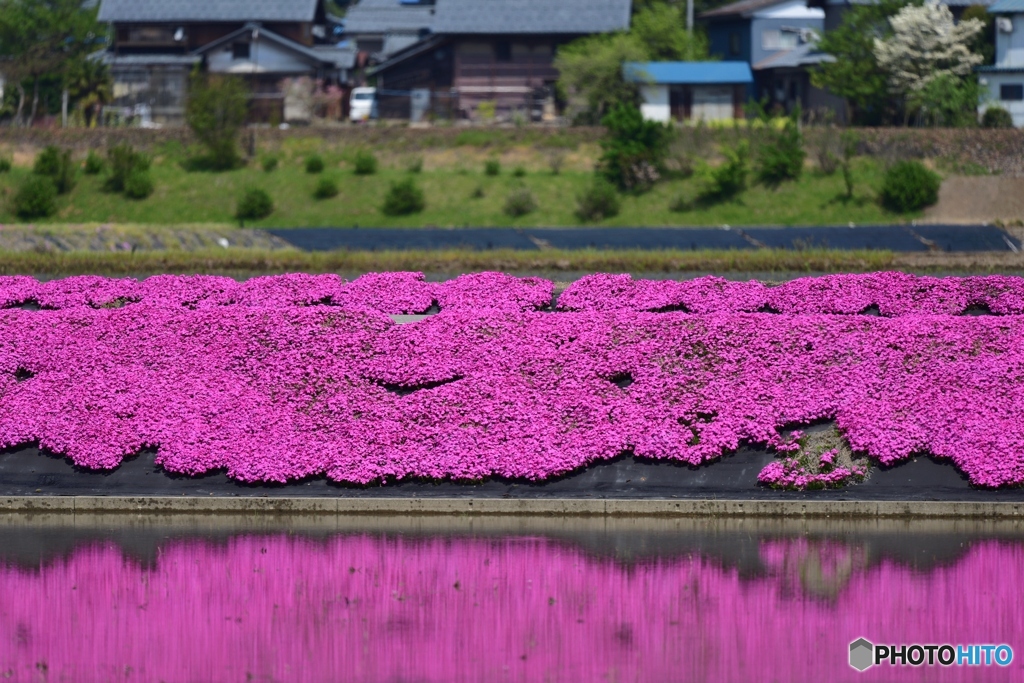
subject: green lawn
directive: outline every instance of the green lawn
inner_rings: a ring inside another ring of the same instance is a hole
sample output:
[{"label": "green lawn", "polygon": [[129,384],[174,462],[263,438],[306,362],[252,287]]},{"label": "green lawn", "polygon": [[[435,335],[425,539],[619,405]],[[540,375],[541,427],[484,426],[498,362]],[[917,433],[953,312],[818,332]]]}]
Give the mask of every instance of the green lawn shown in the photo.
[{"label": "green lawn", "polygon": [[[252,226],[277,227],[314,226],[441,226],[544,226],[579,225],[575,215],[576,197],[591,180],[593,174],[576,167],[555,175],[535,163],[525,177],[515,178],[508,164],[497,177],[485,177],[481,164],[468,154],[446,167],[431,167],[414,177],[426,195],[427,210],[409,217],[386,217],[379,211],[390,183],[408,175],[400,161],[388,160],[374,176],[355,176],[347,159],[339,154],[326,154],[327,174],[337,180],[341,193],[335,198],[318,201],[311,196],[319,176],[304,173],[302,155],[288,155],[275,172],[265,173],[256,162],[243,169],[225,173],[185,172],[177,155],[157,156],[151,170],[157,189],[152,197],[138,202],[101,191],[103,177],[80,175],[75,190],[59,199],[58,214],[43,222],[165,224],[232,223],[236,199],[243,189],[252,185],[269,191],[277,207],[272,216]],[[598,225],[637,226],[704,225],[798,225],[891,222],[913,217],[893,214],[882,209],[875,199],[881,179],[880,165],[872,159],[857,159],[855,198],[849,202],[842,199],[843,182],[839,173],[826,178],[809,169],[798,182],[787,183],[774,190],[754,184],[735,200],[679,212],[669,210],[675,198],[693,199],[700,184],[696,179],[664,180],[644,195],[623,195],[621,214]],[[531,190],[540,209],[531,214],[514,219],[505,215],[502,208],[509,193],[521,184]],[[0,222],[18,222],[10,207],[12,194],[30,171],[20,167],[0,177]],[[472,198],[478,186],[483,192],[483,198]]]}]

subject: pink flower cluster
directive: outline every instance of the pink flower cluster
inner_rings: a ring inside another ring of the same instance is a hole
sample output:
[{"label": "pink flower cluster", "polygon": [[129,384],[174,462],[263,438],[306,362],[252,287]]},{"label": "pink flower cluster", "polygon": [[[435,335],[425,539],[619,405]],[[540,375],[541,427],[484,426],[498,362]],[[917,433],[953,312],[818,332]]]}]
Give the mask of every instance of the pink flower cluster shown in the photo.
[{"label": "pink flower cluster", "polygon": [[874,642],[1020,643],[1024,635],[1024,612],[1019,608],[1024,571],[1024,550],[1019,542],[980,540],[929,571],[884,559],[860,545],[782,538],[762,542],[758,556],[761,571],[744,573],[698,552],[623,564],[561,541],[538,538],[419,538],[358,535],[313,539],[290,535],[165,543],[152,561],[142,564],[111,544],[81,547],[45,564],[26,568],[0,563],[0,679],[16,681],[309,681],[313,682],[646,681],[951,681],[1012,680],[1011,670],[968,666],[891,668],[883,664],[860,674],[847,665],[849,641],[861,635]]},{"label": "pink flower cluster", "polygon": [[736,282],[714,277],[705,277],[687,281],[657,280],[634,280],[628,275],[601,274],[584,277],[573,284],[559,298],[559,309],[578,311],[623,309],[641,311],[683,310],[695,313],[768,311],[797,314],[857,314],[874,307],[885,317],[918,314],[959,315],[971,308],[989,309],[990,313],[1008,315],[1024,313],[1024,278],[1008,276],[949,278],[923,277],[897,272],[883,272],[867,274],[833,275],[797,279],[774,286],[768,286],[757,281]]},{"label": "pink flower cluster", "polygon": [[770,463],[759,473],[758,481],[774,488],[797,490],[836,488],[863,479],[866,473],[866,467],[862,465],[849,468],[835,466],[835,460],[838,455],[837,449],[831,449],[821,454],[818,458],[817,471],[810,471],[796,457],[789,457]]},{"label": "pink flower cluster", "polygon": [[[627,308],[556,313],[536,311],[550,301],[550,282],[491,274],[465,276],[444,284],[425,283],[421,276],[395,273],[344,283],[332,276],[290,276],[238,282],[216,278],[153,278],[140,283],[83,278],[35,286],[22,280],[7,281],[8,292],[23,286],[40,303],[60,310],[0,310],[0,447],[35,442],[88,468],[111,468],[144,447],[158,447],[158,462],[169,471],[194,474],[223,469],[239,481],[282,482],[318,475],[355,484],[415,477],[473,480],[494,476],[540,480],[630,451],[639,456],[701,465],[750,442],[788,450],[782,432],[792,425],[833,418],[853,448],[889,465],[921,452],[949,459],[978,485],[991,487],[1024,483],[1024,317],[1016,316],[960,317],[908,313],[891,318],[814,313],[773,315],[719,310],[706,314],[640,312]],[[418,310],[437,300],[442,312],[416,324],[397,326],[385,313]],[[135,303],[110,309],[111,297]],[[991,291],[1007,291],[998,277]]]},{"label": "pink flower cluster", "polygon": [[111,279],[95,276],[80,276],[43,282],[24,276],[0,276],[0,309],[33,303],[44,309],[108,308],[140,303],[175,308],[199,309],[229,306],[267,308],[324,305],[352,308],[369,308],[391,314],[423,313],[436,304],[446,309],[486,306],[514,310],[548,308],[552,303],[553,283],[539,278],[518,278],[497,273],[470,274],[444,283],[428,283],[421,273],[367,274],[349,283],[336,275],[316,275],[298,274],[258,277],[242,282],[223,276],[154,276],[140,282],[134,279]]}]

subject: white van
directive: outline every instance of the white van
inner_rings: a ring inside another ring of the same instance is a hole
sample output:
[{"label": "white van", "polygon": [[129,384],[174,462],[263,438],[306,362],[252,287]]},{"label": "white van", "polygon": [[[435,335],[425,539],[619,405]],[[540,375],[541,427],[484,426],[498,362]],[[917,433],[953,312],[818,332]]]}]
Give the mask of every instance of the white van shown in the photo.
[{"label": "white van", "polygon": [[357,87],[352,90],[350,97],[350,120],[354,122],[366,121],[372,118],[377,118],[376,88],[370,87]]}]

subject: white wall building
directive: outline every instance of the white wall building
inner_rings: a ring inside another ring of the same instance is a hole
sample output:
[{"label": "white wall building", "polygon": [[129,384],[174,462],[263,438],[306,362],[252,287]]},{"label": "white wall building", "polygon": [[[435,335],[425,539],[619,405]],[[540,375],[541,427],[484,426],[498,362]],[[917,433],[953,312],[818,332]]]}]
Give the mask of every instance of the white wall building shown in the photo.
[{"label": "white wall building", "polygon": [[1000,106],[1011,113],[1015,127],[1024,127],[1024,0],[998,0],[988,8],[990,13],[995,14],[996,48],[994,65],[980,67],[978,71],[981,85],[985,87],[988,97],[978,106],[981,113],[990,106]]}]

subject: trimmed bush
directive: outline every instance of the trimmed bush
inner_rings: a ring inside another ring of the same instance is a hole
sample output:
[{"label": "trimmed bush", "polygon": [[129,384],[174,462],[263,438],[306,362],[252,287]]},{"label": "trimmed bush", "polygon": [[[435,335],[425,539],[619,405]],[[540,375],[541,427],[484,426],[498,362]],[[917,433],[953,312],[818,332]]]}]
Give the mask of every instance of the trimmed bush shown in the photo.
[{"label": "trimmed bush", "polygon": [[699,199],[705,202],[723,200],[731,198],[743,191],[746,187],[747,176],[749,169],[749,144],[745,141],[740,141],[735,148],[723,147],[722,152],[726,158],[726,162],[715,168],[705,167],[703,185],[699,194]]},{"label": "trimmed bush", "polygon": [[642,191],[649,189],[660,177],[667,152],[674,135],[674,130],[671,126],[644,119],[639,109],[632,104],[619,104],[602,118],[602,124],[607,128],[608,134],[601,142],[603,152],[600,162],[600,171],[607,180],[622,189]]},{"label": "trimmed bush", "polygon": [[758,178],[761,182],[770,187],[774,187],[788,180],[797,180],[801,176],[806,155],[803,146],[803,139],[797,123],[793,120],[787,120],[784,129],[778,133],[773,135],[768,143],[761,147],[758,162]]},{"label": "trimmed bush", "polygon": [[356,153],[354,161],[354,172],[358,175],[372,175],[376,173],[378,164],[377,158],[371,151],[361,150]]},{"label": "trimmed bush", "polygon": [[308,157],[305,163],[305,169],[308,174],[318,174],[324,171],[325,165],[323,159],[318,155],[313,155]]},{"label": "trimmed bush", "polygon": [[33,175],[26,180],[13,197],[13,209],[18,216],[24,219],[32,219],[48,217],[56,211],[56,200],[58,193],[54,182],[50,177],[42,175]]},{"label": "trimmed bush", "polygon": [[881,199],[884,206],[890,210],[902,213],[916,211],[933,204],[937,201],[941,180],[938,175],[924,166],[921,162],[912,160],[895,163],[886,173],[881,194]]},{"label": "trimmed bush", "polygon": [[322,200],[332,198],[339,194],[339,188],[337,184],[333,179],[327,177],[323,177],[319,179],[313,194],[315,199]]},{"label": "trimmed bush", "polygon": [[392,184],[382,207],[382,211],[385,215],[392,216],[407,215],[420,212],[425,208],[425,201],[423,192],[411,177]]},{"label": "trimmed bush", "polygon": [[513,171],[512,175],[517,178],[521,178],[526,176],[526,169],[521,166],[517,166]]},{"label": "trimmed bush", "polygon": [[244,220],[259,220],[268,217],[273,213],[274,207],[273,200],[267,192],[259,188],[247,188],[237,202],[236,217],[244,226]]},{"label": "trimmed bush", "polygon": [[52,145],[50,145],[37,155],[33,168],[33,173],[40,175],[52,177],[57,176],[60,171],[62,152],[60,148]]},{"label": "trimmed bush", "polygon": [[147,198],[154,192],[154,184],[148,171],[135,171],[125,180],[124,187],[124,192],[125,196],[131,199],[140,200]]},{"label": "trimmed bush", "polygon": [[150,167],[150,161],[148,157],[135,151],[131,145],[121,144],[108,149],[109,175],[104,186],[110,192],[123,192],[128,178],[135,173],[148,171]]},{"label": "trimmed bush", "polygon": [[10,159],[6,158],[0,157],[0,173],[7,173],[11,171],[12,167],[12,163]]},{"label": "trimmed bush", "polygon": [[618,215],[620,208],[620,200],[615,187],[603,177],[597,177],[586,190],[577,196],[577,207],[576,214],[578,218],[584,221],[598,221]]},{"label": "trimmed bush", "polygon": [[473,199],[480,199],[485,197],[486,195],[485,191],[482,185],[478,185],[473,191],[470,196]]},{"label": "trimmed bush", "polygon": [[538,206],[536,201],[529,189],[522,187],[512,191],[507,198],[503,210],[506,215],[514,218],[524,216],[537,210]]},{"label": "trimmed bush", "polygon": [[1013,128],[1014,126],[1012,115],[1005,109],[1001,107],[988,107],[985,111],[982,117],[982,126],[986,128]]},{"label": "trimmed bush", "polygon": [[495,158],[485,160],[484,169],[485,175],[490,176],[499,176],[501,169],[501,165],[499,160]]},{"label": "trimmed bush", "polygon": [[276,170],[279,164],[279,160],[277,156],[270,155],[263,157],[261,164],[264,171],[268,173],[272,172]]},{"label": "trimmed bush", "polygon": [[76,181],[76,168],[72,160],[70,150],[62,150],[55,146],[48,146],[37,156],[34,166],[33,172],[37,175],[50,177],[53,181],[54,186],[59,194],[66,194],[74,188]]},{"label": "trimmed bush", "polygon": [[84,166],[84,171],[86,175],[97,175],[103,172],[105,167],[105,163],[102,157],[94,151],[90,150],[86,158]]}]

